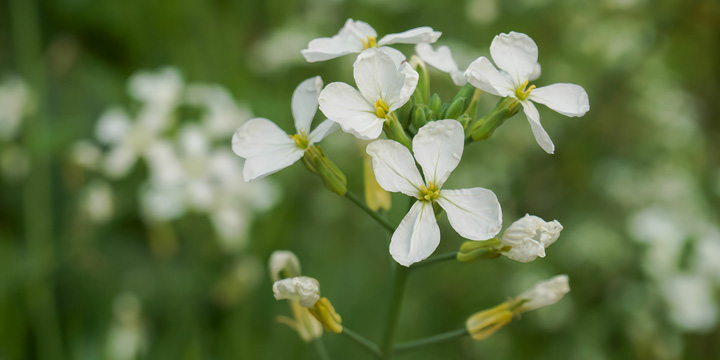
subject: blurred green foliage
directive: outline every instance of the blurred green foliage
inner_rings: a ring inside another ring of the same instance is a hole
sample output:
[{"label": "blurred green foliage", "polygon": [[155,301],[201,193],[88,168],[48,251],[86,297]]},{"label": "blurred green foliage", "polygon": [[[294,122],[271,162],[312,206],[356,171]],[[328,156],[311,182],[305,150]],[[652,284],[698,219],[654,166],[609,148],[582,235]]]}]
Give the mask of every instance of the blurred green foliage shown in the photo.
[{"label": "blurred green foliage", "polygon": [[[543,73],[538,86],[565,81],[582,85],[589,94],[592,109],[584,118],[567,118],[541,108],[542,120],[558,149],[551,157],[536,145],[522,115],[507,121],[490,140],[469,146],[449,187],[485,186],[499,195],[506,225],[527,213],[561,221],[566,229],[544,258],[525,265],[504,258],[469,264],[444,263],[416,271],[410,277],[396,340],[406,341],[461,327],[468,315],[506,300],[538,280],[564,273],[570,275],[571,294],[556,305],[526,315],[481,343],[465,339],[431,346],[397,359],[720,359],[720,327],[691,331],[673,322],[660,281],[646,262],[652,246],[638,239],[632,219],[646,208],[662,208],[682,214],[683,242],[691,243],[706,228],[719,229],[720,181],[720,90],[720,5],[715,1],[609,0],[597,1],[497,0],[411,1],[272,0],[266,1],[133,0],[117,1],[63,0],[1,0],[0,10],[0,76],[19,73],[37,94],[36,111],[26,119],[19,142],[30,156],[31,169],[24,181],[2,181],[0,195],[0,359],[116,359],[106,344],[116,320],[120,294],[133,293],[142,308],[136,325],[144,331],[146,359],[316,359],[315,350],[274,317],[289,314],[287,304],[273,300],[270,278],[262,271],[246,284],[228,280],[240,260],[265,262],[272,250],[289,249],[299,255],[305,275],[317,278],[348,326],[378,342],[387,310],[390,285],[386,232],[348,201],[328,191],[299,164],[272,176],[282,190],[282,202],[253,222],[248,248],[240,254],[222,251],[205,216],[191,214],[167,225],[178,249],[162,257],[150,246],[151,231],[139,215],[136,191],[146,172],[141,165],[125,180],[112,183],[117,200],[115,218],[99,227],[78,216],[80,193],[87,180],[68,162],[68,150],[77,140],[92,137],[94,125],[103,110],[114,104],[129,104],[125,80],[136,71],[176,65],[189,81],[219,83],[259,116],[275,120],[284,129],[291,130],[290,96],[297,83],[320,74],[326,83],[352,80],[351,57],[316,64],[305,64],[299,52],[311,38],[334,35],[348,17],[365,21],[384,34],[427,25],[444,33],[439,43],[451,45],[461,68],[478,56],[486,56],[493,36],[512,30],[528,34],[538,43]],[[347,174],[350,189],[361,194],[362,165],[359,147],[348,146],[351,136],[339,133],[328,139],[324,149]],[[325,333],[324,340],[334,359],[366,359],[370,357],[343,337]],[[443,219],[440,253],[456,249],[462,241]],[[445,75],[432,70],[433,85],[448,102],[456,89]],[[403,216],[405,198],[394,195],[390,217],[395,223]],[[496,99],[484,95],[480,108],[490,110]],[[712,298],[717,310],[719,284],[714,282]],[[677,266],[680,274],[693,265]],[[410,55],[412,46],[398,47]]]}]

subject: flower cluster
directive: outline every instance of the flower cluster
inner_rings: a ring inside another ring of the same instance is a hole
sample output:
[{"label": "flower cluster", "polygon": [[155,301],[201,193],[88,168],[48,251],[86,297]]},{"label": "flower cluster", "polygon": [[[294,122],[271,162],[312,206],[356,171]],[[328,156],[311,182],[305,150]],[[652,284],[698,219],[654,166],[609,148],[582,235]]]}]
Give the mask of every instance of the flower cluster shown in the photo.
[{"label": "flower cluster", "polygon": [[[140,72],[132,76],[128,83],[128,89],[132,98],[141,104],[136,116],[132,116],[122,107],[117,106],[109,109],[100,117],[95,129],[97,143],[85,140],[76,144],[71,155],[74,161],[97,174],[86,191],[85,211],[96,220],[106,220],[112,211],[112,189],[107,183],[127,177],[140,161],[148,168],[148,176],[138,190],[142,213],[150,224],[175,220],[190,212],[207,214],[217,233],[222,245],[230,251],[240,250],[244,245],[248,226],[253,213],[271,207],[278,199],[273,184],[266,182],[238,185],[237,180],[242,178],[242,166],[226,146],[222,146],[228,139],[228,133],[251,117],[247,108],[238,104],[224,88],[211,84],[185,84],[179,72],[173,68],[164,68],[155,72]],[[179,112],[180,106],[201,109],[201,114],[197,119]]]},{"label": "flower cluster", "polygon": [[[295,89],[291,103],[296,133],[288,134],[267,118],[254,118],[237,129],[232,140],[232,150],[245,160],[243,175],[248,182],[276,172],[300,160],[312,172],[318,175],[330,190],[355,202],[392,233],[388,252],[399,265],[406,267],[422,262],[434,253],[442,236],[438,222],[445,213],[451,227],[462,237],[468,240],[457,253],[457,260],[465,262],[502,256],[523,263],[545,256],[545,249],[557,240],[563,227],[558,221],[547,222],[536,216],[527,215],[514,223],[499,237],[503,219],[499,200],[491,190],[480,187],[451,190],[444,188],[450,174],[460,165],[465,145],[487,139],[502,123],[523,108],[539,145],[548,153],[554,153],[554,145],[541,125],[534,103],[541,103],[566,116],[583,116],[589,109],[588,97],[582,87],[572,84],[556,84],[538,88],[528,83],[539,78],[538,48],[529,36],[514,32],[496,36],[489,49],[497,68],[485,57],[478,58],[465,71],[461,71],[446,45],[434,50],[430,44],[438,40],[440,33],[426,26],[378,38],[376,31],[366,23],[349,19],[336,36],[312,40],[302,54],[308,62],[323,61],[359,52],[353,66],[355,86],[335,81],[324,87],[320,77],[308,78]],[[319,281],[299,275],[299,262],[290,252],[273,254],[271,265],[276,300],[287,299],[306,308],[328,331],[341,332],[340,318],[326,299],[320,298]],[[545,282],[492,310],[479,313],[468,319],[467,330],[475,339],[483,339],[511,320],[514,315],[555,303],[569,290],[568,277],[563,275]],[[366,205],[348,190],[348,179],[317,144],[338,128],[360,140],[372,140],[364,147],[372,166],[366,166]],[[460,89],[450,103],[444,103],[438,94],[431,94],[426,63],[448,74]],[[376,195],[382,191],[406,194],[413,203],[398,225],[393,225],[379,213],[379,208],[389,209],[390,201]],[[483,116],[478,114],[478,101],[481,91],[501,97],[496,108]],[[416,55],[410,61],[390,44],[415,44]],[[286,322],[296,329],[304,328],[298,310],[293,308],[296,320]],[[318,108],[326,118],[312,131],[311,126]],[[312,334],[297,330],[305,340],[313,338]],[[368,347],[377,355],[387,350]],[[287,273],[283,280],[277,275],[283,271]]]}]

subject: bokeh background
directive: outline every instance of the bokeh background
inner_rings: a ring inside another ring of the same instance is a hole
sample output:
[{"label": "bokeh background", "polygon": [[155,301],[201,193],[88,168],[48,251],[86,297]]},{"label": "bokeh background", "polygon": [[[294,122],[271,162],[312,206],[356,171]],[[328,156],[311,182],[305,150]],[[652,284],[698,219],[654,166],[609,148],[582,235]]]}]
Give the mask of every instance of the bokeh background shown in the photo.
[{"label": "bokeh background", "polygon": [[[567,82],[583,85],[589,95],[592,110],[582,118],[567,118],[540,106],[541,117],[558,150],[551,157],[538,148],[522,115],[507,121],[490,140],[469,146],[447,187],[487,187],[499,195],[506,225],[527,213],[561,221],[566,229],[544,258],[525,265],[502,258],[470,264],[443,263],[411,273],[396,340],[405,341],[459,328],[470,314],[494,305],[553,275],[569,274],[572,292],[556,305],[526,314],[482,343],[464,339],[427,347],[397,359],[720,359],[720,217],[720,90],[720,5],[715,1],[632,0],[572,1],[528,0],[383,1],[299,0],[238,1],[162,0],[0,0],[0,359],[316,359],[315,349],[274,318],[291,313],[286,303],[273,299],[266,261],[273,250],[288,249],[299,255],[305,275],[317,278],[349,328],[379,341],[387,312],[390,282],[386,232],[347,200],[328,191],[300,163],[253,185],[242,182],[241,159],[229,153],[232,130],[253,116],[267,117],[291,131],[290,96],[296,85],[310,76],[352,83],[352,56],[308,65],[299,53],[312,38],[334,35],[348,17],[369,22],[381,35],[426,25],[443,32],[439,44],[451,46],[461,69],[479,56],[486,56],[494,34],[513,30],[528,34],[538,43],[543,73],[536,85]],[[351,191],[362,193],[362,148],[347,134],[335,133],[323,146],[348,177]],[[325,334],[324,341],[334,359],[369,359],[368,355],[340,335]],[[457,90],[445,74],[432,71],[432,87],[448,102]],[[456,249],[462,241],[443,219],[440,253]],[[396,197],[389,218],[398,222],[406,206],[403,197]],[[480,108],[489,110],[497,99],[484,95]],[[410,56],[410,45],[397,47]]]}]

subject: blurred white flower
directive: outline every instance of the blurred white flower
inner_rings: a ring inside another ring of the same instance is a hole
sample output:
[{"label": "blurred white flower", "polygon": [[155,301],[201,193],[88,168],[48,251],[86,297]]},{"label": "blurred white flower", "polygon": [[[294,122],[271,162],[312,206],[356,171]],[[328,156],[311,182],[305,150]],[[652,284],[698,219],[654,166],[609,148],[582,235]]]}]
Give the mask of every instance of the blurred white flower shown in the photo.
[{"label": "blurred white flower", "polygon": [[464,71],[459,70],[457,63],[456,63],[448,46],[441,46],[434,50],[431,44],[425,43],[415,45],[415,51],[420,58],[426,63],[441,71],[449,74],[452,80],[456,85],[461,86],[465,85],[467,81],[464,76]]},{"label": "blurred white flower", "polygon": [[319,284],[317,280],[313,278],[301,276],[276,281],[273,285],[274,296],[278,300],[288,299],[287,300],[299,301],[301,305],[308,308],[313,307],[320,298],[320,293]]},{"label": "blurred white flower", "polygon": [[23,117],[27,115],[31,110],[32,106],[32,95],[31,90],[28,85],[23,79],[14,76],[6,79],[0,84],[0,140],[9,140],[16,136],[20,128]]},{"label": "blurred white flower", "polygon": [[80,140],[73,145],[69,155],[72,161],[78,165],[86,169],[97,170],[102,160],[102,153],[99,147],[87,140]]},{"label": "blurred white flower", "polygon": [[363,51],[358,57],[354,65],[354,77],[359,91],[345,83],[335,82],[328,85],[320,92],[319,102],[320,110],[331,120],[338,123],[344,131],[352,134],[361,139],[376,139],[383,130],[383,125],[388,115],[404,105],[409,100],[417,85],[419,78],[418,73],[406,62],[397,62],[389,52],[373,48]]},{"label": "blurred white flower", "polygon": [[415,28],[401,33],[391,34],[386,35],[377,41],[377,32],[368,24],[364,22],[348,19],[339,33],[331,38],[320,38],[312,40],[308,45],[308,48],[301,51],[302,54],[308,62],[315,62],[328,60],[352,53],[359,53],[366,49],[378,47],[382,47],[393,44],[405,44],[434,43],[441,36],[441,32],[438,32],[427,26]]},{"label": "blurred white flower", "polygon": [[538,257],[545,257],[545,249],[557,240],[563,227],[557,220],[546,222],[542,219],[536,216],[526,214],[524,217],[516,221],[508,227],[501,237],[501,242],[503,246],[510,246],[511,250],[501,253],[512,260],[524,263],[530,262],[534,260]]},{"label": "blurred white flower", "polygon": [[87,185],[87,186],[84,190],[80,200],[81,207],[86,216],[95,223],[103,223],[109,220],[113,214],[113,194],[112,189],[108,183],[100,180],[96,180]]},{"label": "blurred white flower", "polygon": [[318,125],[311,133],[310,128],[318,106],[318,96],[322,88],[322,81],[319,76],[305,80],[295,89],[292,99],[292,110],[297,133],[293,135],[288,135],[272,121],[262,118],[252,119],[236,130],[232,140],[232,150],[239,156],[246,159],[243,170],[243,177],[246,182],[261,178],[274,173],[291,165],[302,158],[308,148],[333,132],[337,128],[333,122],[327,120]]},{"label": "blurred white flower", "polygon": [[713,329],[717,323],[718,317],[718,308],[713,290],[706,278],[702,276],[689,274],[678,274],[662,281],[662,292],[670,311],[670,319],[679,327],[684,330],[689,331],[704,332]]},{"label": "blurred white flower", "polygon": [[484,91],[498,96],[515,98],[520,102],[528,119],[537,142],[547,153],[554,154],[554,146],[549,136],[540,123],[539,114],[533,102],[541,103],[566,116],[575,117],[583,116],[590,109],[588,95],[582,87],[574,84],[560,83],[538,88],[533,85],[528,86],[528,82],[539,76],[538,49],[534,41],[527,35],[515,32],[508,34],[500,34],[494,38],[490,48],[491,56],[501,71],[498,71],[486,57],[480,57],[469,66],[465,73],[467,80],[474,86]]},{"label": "blurred white flower", "polygon": [[[476,188],[456,190],[441,190],[442,186],[459,163],[463,152],[464,142],[464,132],[461,124],[454,120],[440,120],[423,126],[413,140],[414,157],[407,148],[392,140],[378,140],[369,144],[366,151],[372,158],[374,171],[379,185],[389,192],[399,192],[418,199],[393,234],[390,246],[390,253],[397,262],[406,267],[430,256],[437,247],[440,240],[440,232],[432,206],[436,203],[446,211],[450,224],[461,236],[473,240],[484,240],[492,238],[500,231],[502,220],[500,204],[492,191],[482,188]],[[421,176],[415,164],[416,160],[422,168],[425,180]]]},{"label": "blurred white flower", "polygon": [[252,117],[250,110],[244,105],[237,103],[228,90],[221,86],[213,84],[189,84],[186,89],[186,100],[189,104],[204,108],[205,112],[202,123],[205,132],[214,139],[225,139],[236,129],[245,122]]},{"label": "blurred white flower", "polygon": [[133,294],[125,293],[116,297],[113,305],[114,315],[112,324],[109,330],[106,345],[106,353],[109,359],[114,360],[129,360],[142,358],[143,354],[147,347],[147,335],[142,318],[142,310],[140,300]]},{"label": "blurred white flower", "polygon": [[559,275],[547,280],[539,282],[532,288],[524,292],[515,298],[515,301],[522,301],[522,303],[515,311],[519,313],[533,310],[551,305],[559,301],[566,294],[570,291],[569,284],[569,280],[567,275]]},{"label": "blurred white flower", "polygon": [[301,268],[299,260],[293,252],[286,250],[276,250],[271,254],[269,262],[270,276],[273,281],[280,281],[280,276],[284,271],[291,276],[288,277],[300,276]]}]

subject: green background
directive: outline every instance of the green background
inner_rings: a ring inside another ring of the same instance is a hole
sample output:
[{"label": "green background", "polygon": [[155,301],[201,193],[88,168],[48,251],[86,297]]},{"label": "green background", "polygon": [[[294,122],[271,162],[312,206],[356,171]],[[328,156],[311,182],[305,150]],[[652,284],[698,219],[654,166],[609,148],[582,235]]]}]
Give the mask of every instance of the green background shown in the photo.
[{"label": "green background", "polygon": [[[645,209],[659,209],[681,219],[682,245],[667,274],[694,272],[695,244],[707,228],[719,229],[720,181],[720,60],[720,7],[716,1],[605,0],[601,1],[408,1],[309,1],[154,0],[97,1],[83,0],[1,0],[0,5],[0,76],[20,74],[37,95],[36,111],[26,118],[18,142],[31,158],[31,170],[24,180],[0,182],[0,359],[114,359],[105,346],[113,319],[113,301],[122,293],[134,293],[142,305],[142,326],[146,343],[141,359],[316,359],[315,349],[274,318],[290,314],[286,303],[274,300],[266,270],[248,275],[251,280],[227,283],[228,272],[240,261],[256,261],[264,265],[273,250],[290,249],[300,257],[304,275],[316,278],[347,326],[376,342],[380,339],[387,312],[391,282],[386,232],[350,202],[328,191],[299,163],[271,177],[283,192],[277,206],[255,217],[247,248],[238,253],[223,252],[205,215],[193,213],[167,225],[178,241],[173,255],[160,256],[149,244],[147,227],[140,216],[135,192],[147,171],[139,165],[128,178],[112,183],[117,199],[114,219],[99,227],[78,217],[78,196],[87,179],[68,161],[68,150],[76,141],[93,137],[93,127],[103,110],[114,104],[133,105],[126,93],[126,81],[135,71],[176,65],[187,81],[217,83],[227,88],[256,115],[275,120],[283,129],[292,130],[290,97],[296,85],[312,75],[352,84],[351,57],[307,65],[298,52],[310,38],[334,35],[348,17],[369,22],[381,35],[426,25],[444,33],[439,43],[451,46],[462,69],[478,56],[486,56],[494,35],[515,30],[530,35],[538,44],[543,73],[536,85],[568,82],[582,85],[588,92],[592,110],[583,118],[568,118],[539,106],[542,121],[556,145],[556,155],[548,155],[538,147],[522,114],[507,121],[490,140],[470,145],[446,188],[483,187],[493,190],[501,202],[506,226],[526,213],[560,221],[566,229],[544,258],[525,265],[503,258],[468,264],[447,262],[411,273],[396,339],[406,341],[462,327],[467,317],[521,292],[535,282],[562,273],[570,276],[571,293],[556,305],[526,314],[483,342],[462,339],[431,346],[397,359],[720,359],[720,327],[695,331],[676,325],[662,294],[662,279],[647,262],[652,245],[637,239],[633,219]],[[362,192],[362,161],[348,134],[336,133],[323,146],[348,177],[351,191]],[[333,359],[370,359],[366,353],[341,336],[326,333],[323,338]],[[432,89],[449,101],[456,89],[445,74],[432,70]],[[462,240],[444,220],[440,222],[443,238],[437,254],[457,249]],[[406,198],[394,195],[390,220],[397,223],[404,214]],[[287,46],[269,41],[282,32],[296,33],[299,40]],[[712,303],[718,307],[720,284],[717,273],[712,278]],[[485,94],[479,109],[489,111],[497,99]],[[402,45],[397,48],[410,55],[413,47]]]}]

